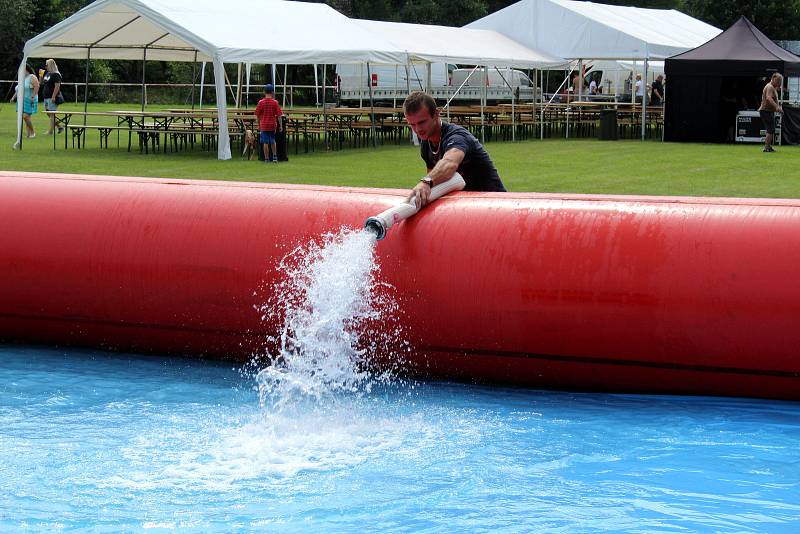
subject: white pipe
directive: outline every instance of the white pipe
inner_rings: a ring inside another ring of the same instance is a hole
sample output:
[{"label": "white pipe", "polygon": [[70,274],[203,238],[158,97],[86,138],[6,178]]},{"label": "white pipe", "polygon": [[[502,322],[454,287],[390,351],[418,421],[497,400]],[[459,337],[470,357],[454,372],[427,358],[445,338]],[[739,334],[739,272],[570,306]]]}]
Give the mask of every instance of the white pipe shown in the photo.
[{"label": "white pipe", "polygon": [[[416,204],[416,198],[412,196],[411,198],[375,216],[368,218],[365,223],[365,228],[375,232],[377,240],[382,240],[390,228],[395,224],[416,214],[419,210]],[[462,176],[456,172],[450,179],[431,188],[429,200],[433,201],[451,192],[463,189],[465,186],[465,182]]]}]

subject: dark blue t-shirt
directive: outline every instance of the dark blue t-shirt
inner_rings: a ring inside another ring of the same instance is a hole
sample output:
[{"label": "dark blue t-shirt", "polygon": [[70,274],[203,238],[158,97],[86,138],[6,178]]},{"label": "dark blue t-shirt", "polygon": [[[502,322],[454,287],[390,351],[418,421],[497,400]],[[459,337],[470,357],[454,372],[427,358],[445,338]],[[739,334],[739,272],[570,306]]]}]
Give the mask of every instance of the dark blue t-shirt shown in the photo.
[{"label": "dark blue t-shirt", "polygon": [[458,168],[458,171],[464,179],[466,184],[464,191],[496,191],[503,192],[507,191],[499,177],[497,170],[483,146],[469,131],[458,125],[442,122],[441,133],[441,139],[438,147],[433,147],[431,141],[422,141],[420,146],[422,159],[426,162],[427,168],[432,169],[445,153],[452,148],[457,148],[463,151],[465,156]]}]

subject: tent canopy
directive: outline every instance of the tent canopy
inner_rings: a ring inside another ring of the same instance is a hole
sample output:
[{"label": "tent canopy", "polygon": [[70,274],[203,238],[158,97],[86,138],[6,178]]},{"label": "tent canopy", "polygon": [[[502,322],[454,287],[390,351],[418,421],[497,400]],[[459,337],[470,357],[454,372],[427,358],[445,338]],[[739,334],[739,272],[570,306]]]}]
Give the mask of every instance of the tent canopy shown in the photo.
[{"label": "tent canopy", "polygon": [[355,20],[356,23],[369,32],[380,36],[404,49],[413,57],[425,61],[488,65],[502,67],[515,67],[538,68],[563,64],[564,60],[540,51],[533,50],[496,31],[442,26],[362,20]]},{"label": "tent canopy", "polygon": [[686,75],[707,76],[720,75],[729,76],[766,75],[768,71],[775,71],[789,75],[800,73],[800,57],[787,51],[776,44],[765,35],[746,18],[742,16],[736,23],[719,35],[701,46],[670,58],[666,62],[666,75]]},{"label": "tent canopy", "polygon": [[[738,112],[746,109],[755,110],[761,103],[762,91],[773,71],[791,75],[800,72],[800,58],[780,48],[743,17],[720,35],[702,46],[667,59],[665,67],[668,80],[665,117],[665,139],[669,141],[712,142],[731,142],[736,135],[734,127]],[[783,142],[789,141],[790,128],[784,130]],[[796,142],[797,136],[792,131],[792,142]],[[787,105],[784,118],[788,118],[789,110]]]},{"label": "tent canopy", "polygon": [[719,34],[721,30],[675,10],[661,10],[609,5],[573,0],[523,0],[467,25],[470,28],[479,28],[496,30],[525,45],[552,55],[569,59],[662,59],[698,46]]},{"label": "tent canopy", "polygon": [[142,59],[146,47],[147,59],[174,61],[211,61],[215,58],[228,63],[278,63],[291,64],[375,62],[380,63],[405,63],[408,57],[403,49],[369,32],[326,4],[272,0],[98,0],[26,43],[24,52],[27,57],[41,57],[85,59],[90,46],[92,59]]}]

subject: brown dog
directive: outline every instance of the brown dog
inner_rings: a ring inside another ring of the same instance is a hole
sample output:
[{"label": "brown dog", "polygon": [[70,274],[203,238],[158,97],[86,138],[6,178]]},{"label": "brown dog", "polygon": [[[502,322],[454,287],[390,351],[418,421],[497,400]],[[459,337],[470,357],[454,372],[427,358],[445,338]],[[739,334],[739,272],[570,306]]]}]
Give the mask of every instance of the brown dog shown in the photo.
[{"label": "brown dog", "polygon": [[257,139],[252,130],[246,128],[244,135],[244,139],[242,157],[251,160],[255,157],[257,160],[258,156],[258,146]]}]

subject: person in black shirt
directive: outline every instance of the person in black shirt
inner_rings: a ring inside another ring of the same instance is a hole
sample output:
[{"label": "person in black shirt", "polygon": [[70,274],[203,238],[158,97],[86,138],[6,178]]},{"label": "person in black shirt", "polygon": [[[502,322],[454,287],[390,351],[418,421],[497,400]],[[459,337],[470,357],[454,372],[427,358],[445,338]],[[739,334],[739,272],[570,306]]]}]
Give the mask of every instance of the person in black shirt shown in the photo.
[{"label": "person in black shirt", "polygon": [[421,91],[412,92],[406,99],[403,108],[406,121],[421,141],[421,157],[425,161],[428,173],[413,189],[408,198],[416,197],[417,204],[421,207],[428,203],[431,187],[449,180],[457,171],[465,179],[465,191],[492,191],[505,192],[506,190],[491,159],[482,145],[469,131],[458,125],[443,122],[433,97]]},{"label": "person in black shirt", "polygon": [[[46,71],[42,81],[44,86],[43,93],[45,105],[45,110],[53,112],[57,110],[58,105],[63,101],[63,95],[61,95],[61,86],[62,78],[54,59],[48,59],[46,62]],[[55,116],[50,113],[50,123],[47,135],[53,134],[55,126]],[[59,127],[59,133],[64,129]]]},{"label": "person in black shirt", "polygon": [[662,105],[664,100],[664,96],[663,75],[658,75],[654,81],[651,87],[650,99],[649,104],[652,105]]}]

